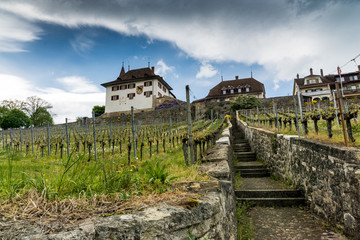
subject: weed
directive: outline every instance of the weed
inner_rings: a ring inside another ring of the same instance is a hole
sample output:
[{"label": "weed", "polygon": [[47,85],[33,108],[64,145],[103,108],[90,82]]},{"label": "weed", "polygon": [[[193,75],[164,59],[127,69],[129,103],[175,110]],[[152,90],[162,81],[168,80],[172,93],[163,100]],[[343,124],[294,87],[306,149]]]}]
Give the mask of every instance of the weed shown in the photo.
[{"label": "weed", "polygon": [[250,203],[237,203],[237,208],[236,210],[238,222],[238,240],[244,240],[253,239],[254,237],[253,230],[250,219],[249,218],[247,215],[248,210],[250,206]]}]

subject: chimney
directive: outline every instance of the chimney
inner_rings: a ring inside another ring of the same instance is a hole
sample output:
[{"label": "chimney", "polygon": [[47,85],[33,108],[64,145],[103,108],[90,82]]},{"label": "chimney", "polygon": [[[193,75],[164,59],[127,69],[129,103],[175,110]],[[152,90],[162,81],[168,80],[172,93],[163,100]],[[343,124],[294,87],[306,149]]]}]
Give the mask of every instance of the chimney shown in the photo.
[{"label": "chimney", "polygon": [[151,69],[154,74],[155,72],[155,67],[153,66],[152,65]]},{"label": "chimney", "polygon": [[320,70],[321,77],[325,76],[323,74],[323,69],[320,69]]},{"label": "chimney", "polygon": [[299,74],[297,74],[297,79],[299,79]]},{"label": "chimney", "polygon": [[310,68],[310,75],[313,75],[313,70],[314,69]]},{"label": "chimney", "polygon": [[238,80],[240,78],[237,76],[235,76],[235,79]]}]

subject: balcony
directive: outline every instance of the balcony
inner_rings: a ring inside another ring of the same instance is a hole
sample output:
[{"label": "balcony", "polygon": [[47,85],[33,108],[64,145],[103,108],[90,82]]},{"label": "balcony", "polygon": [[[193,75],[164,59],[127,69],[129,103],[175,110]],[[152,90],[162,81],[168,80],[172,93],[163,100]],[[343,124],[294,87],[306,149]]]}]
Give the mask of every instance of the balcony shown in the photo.
[{"label": "balcony", "polygon": [[360,89],[346,89],[346,90],[344,89],[343,91],[345,96],[348,95],[360,95]]},{"label": "balcony", "polygon": [[[315,96],[320,96],[324,95],[329,96],[331,94],[330,90],[322,90],[322,91],[306,92],[304,92],[300,93],[304,96],[312,97]],[[344,93],[345,95],[345,92]]]}]

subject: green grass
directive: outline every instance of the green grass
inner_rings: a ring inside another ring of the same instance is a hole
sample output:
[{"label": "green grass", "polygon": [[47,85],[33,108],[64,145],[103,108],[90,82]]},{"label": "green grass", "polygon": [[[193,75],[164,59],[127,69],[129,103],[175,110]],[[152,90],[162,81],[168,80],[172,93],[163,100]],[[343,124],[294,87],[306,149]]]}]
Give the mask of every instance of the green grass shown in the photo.
[{"label": "green grass", "polygon": [[149,154],[148,150],[144,149],[144,160],[135,159],[132,157],[130,167],[127,163],[127,153],[111,155],[110,151],[106,151],[104,159],[100,156],[96,162],[93,158],[89,162],[87,155],[82,153],[72,153],[69,158],[60,159],[53,156],[40,158],[38,155],[30,156],[25,156],[25,153],[21,152],[0,151],[0,199],[10,199],[17,195],[22,195],[34,188],[39,194],[43,193],[46,198],[51,199],[62,199],[76,196],[80,193],[87,196],[91,196],[95,194],[125,193],[129,195],[138,194],[136,195],[148,194],[154,192],[163,192],[170,188],[170,183],[174,182],[207,180],[209,178],[197,172],[197,165],[187,167],[184,160],[182,150],[180,144],[174,148],[167,147],[166,152],[161,152],[149,158]]}]

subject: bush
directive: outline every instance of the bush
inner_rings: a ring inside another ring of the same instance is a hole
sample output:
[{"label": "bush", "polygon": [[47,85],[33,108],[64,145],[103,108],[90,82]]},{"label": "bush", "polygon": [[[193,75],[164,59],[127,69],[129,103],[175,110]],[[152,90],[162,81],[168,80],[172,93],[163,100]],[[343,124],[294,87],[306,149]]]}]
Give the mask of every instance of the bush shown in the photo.
[{"label": "bush", "polygon": [[230,102],[230,106],[231,110],[235,111],[241,109],[252,109],[257,107],[261,107],[262,105],[261,101],[256,97],[255,96],[243,95],[239,95],[236,99]]}]

